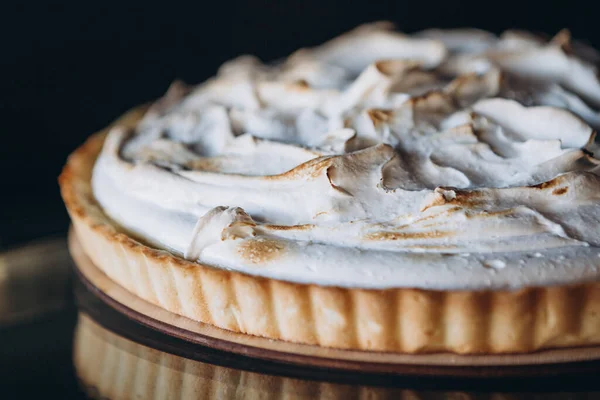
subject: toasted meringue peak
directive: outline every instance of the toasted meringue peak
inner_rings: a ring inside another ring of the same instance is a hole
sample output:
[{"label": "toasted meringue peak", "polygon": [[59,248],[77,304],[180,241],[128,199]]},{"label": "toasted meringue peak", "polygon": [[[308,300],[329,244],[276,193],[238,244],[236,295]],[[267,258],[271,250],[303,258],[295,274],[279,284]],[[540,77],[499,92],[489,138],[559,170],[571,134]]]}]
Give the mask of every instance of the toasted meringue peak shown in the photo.
[{"label": "toasted meringue peak", "polygon": [[191,260],[197,260],[200,256],[204,248],[218,240],[234,240],[240,238],[247,238],[255,235],[254,231],[255,223],[240,207],[233,208],[220,206],[212,209],[202,216],[195,225],[192,235],[192,239],[189,246],[184,254],[185,258]]},{"label": "toasted meringue peak", "polygon": [[[600,164],[594,128],[600,128],[600,85],[592,51],[572,40],[568,31],[561,31],[551,40],[519,31],[507,31],[499,37],[477,29],[429,30],[412,35],[397,33],[387,22],[365,25],[315,48],[300,50],[276,65],[264,64],[254,56],[242,56],[224,64],[213,79],[193,88],[175,82],[162,100],[157,101],[132,131],[116,127],[109,134],[92,176],[93,193],[108,216],[137,238],[194,261],[279,279],[339,286],[479,289],[567,283],[600,278]],[[501,269],[488,268],[491,261],[507,266]],[[555,255],[567,260],[557,264]],[[530,257],[531,251],[544,257]]]},{"label": "toasted meringue peak", "polygon": [[355,74],[363,70],[369,65],[379,60],[392,59],[414,60],[423,63],[424,67],[431,68],[435,67],[447,56],[447,51],[442,42],[430,39],[407,36],[391,30],[387,24],[372,24],[361,26],[330,41],[314,49],[303,49],[292,55],[293,59],[314,59],[328,64],[332,64],[343,68]]},{"label": "toasted meringue peak", "polygon": [[525,108],[515,101],[498,98],[481,100],[472,106],[474,111],[503,126],[518,136],[523,140],[530,139],[550,140],[558,138],[565,147],[582,148],[588,144],[593,134],[594,130],[583,121],[567,111],[552,107],[542,106]]},{"label": "toasted meringue peak", "polygon": [[437,29],[428,29],[417,33],[416,36],[426,38],[437,40],[443,43],[450,52],[476,52],[483,51],[494,45],[497,41],[496,36],[492,33],[477,29],[464,28],[464,29],[445,30]]}]

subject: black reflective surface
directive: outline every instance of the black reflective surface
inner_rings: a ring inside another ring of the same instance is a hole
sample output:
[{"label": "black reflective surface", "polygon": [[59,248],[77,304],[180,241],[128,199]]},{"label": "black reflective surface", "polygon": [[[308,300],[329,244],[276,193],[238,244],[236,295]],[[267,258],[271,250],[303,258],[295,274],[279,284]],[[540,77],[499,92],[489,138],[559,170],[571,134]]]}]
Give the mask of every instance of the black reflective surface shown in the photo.
[{"label": "black reflective surface", "polygon": [[58,398],[84,398],[78,387],[74,372],[72,361],[72,339],[77,317],[76,309],[72,307],[55,313],[43,316],[36,320],[5,328],[0,328],[0,398],[6,399],[19,398],[43,398],[48,395]]}]

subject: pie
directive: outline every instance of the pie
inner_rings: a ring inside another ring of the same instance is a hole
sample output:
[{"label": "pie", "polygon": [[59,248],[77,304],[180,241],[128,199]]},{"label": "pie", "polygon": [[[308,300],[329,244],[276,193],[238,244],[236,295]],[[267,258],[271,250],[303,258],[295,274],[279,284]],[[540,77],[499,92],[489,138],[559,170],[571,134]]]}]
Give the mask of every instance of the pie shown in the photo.
[{"label": "pie", "polygon": [[593,49],[571,40],[566,30],[549,40],[521,31],[507,31],[500,36],[474,29],[424,31],[409,35],[399,33],[383,22],[359,27],[316,48],[301,49],[279,63],[264,64],[254,57],[242,56],[224,64],[213,79],[194,87],[176,81],[161,100],[131,111],[103,132],[93,135],[71,155],[59,179],[62,195],[84,251],[110,278],[138,296],[169,311],[225,329],[280,340],[340,348],[395,352],[516,353],[551,348],[600,344],[600,168],[594,131],[600,127],[600,77],[596,66],[600,57]]}]

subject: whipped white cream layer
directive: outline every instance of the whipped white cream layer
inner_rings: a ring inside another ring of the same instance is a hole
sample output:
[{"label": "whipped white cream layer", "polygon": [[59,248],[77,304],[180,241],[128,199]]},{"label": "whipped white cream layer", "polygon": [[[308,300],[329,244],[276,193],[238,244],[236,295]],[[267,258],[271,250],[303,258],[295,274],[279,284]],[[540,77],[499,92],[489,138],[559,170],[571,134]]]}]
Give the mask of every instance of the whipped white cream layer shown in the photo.
[{"label": "whipped white cream layer", "polygon": [[248,55],[223,64],[216,77],[194,88],[176,82],[162,99],[155,103],[133,131],[116,126],[108,136],[93,173],[93,193],[110,219],[139,240],[199,263],[287,281],[365,288],[413,287],[432,289],[491,289],[564,284],[600,279],[600,161],[593,156],[597,148],[594,128],[600,127],[600,84],[594,51],[571,41],[565,30],[548,42],[523,32],[508,31],[499,37],[479,30],[430,30],[407,36],[393,31],[386,23],[362,26],[316,48],[300,50],[277,65],[266,65]]}]

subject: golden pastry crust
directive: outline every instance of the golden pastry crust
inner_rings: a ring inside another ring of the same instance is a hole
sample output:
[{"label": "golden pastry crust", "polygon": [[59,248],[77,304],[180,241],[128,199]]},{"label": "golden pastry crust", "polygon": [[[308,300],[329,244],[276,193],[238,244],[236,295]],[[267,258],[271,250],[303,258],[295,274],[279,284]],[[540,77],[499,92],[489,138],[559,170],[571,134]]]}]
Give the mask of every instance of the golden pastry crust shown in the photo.
[{"label": "golden pastry crust", "polygon": [[[443,291],[402,288],[383,290],[333,287],[293,283],[224,270],[188,261],[165,251],[150,248],[123,233],[102,211],[94,198],[90,184],[92,168],[104,142],[106,130],[92,136],[70,156],[59,179],[62,195],[83,249],[93,262],[114,281],[140,297],[167,310],[192,319],[234,331],[293,342],[349,349],[418,353],[435,352],[453,352],[462,354],[531,352],[539,349],[600,344],[600,282],[554,287],[526,288],[514,291]],[[144,114],[145,106],[125,114],[116,124],[131,126]]]}]

